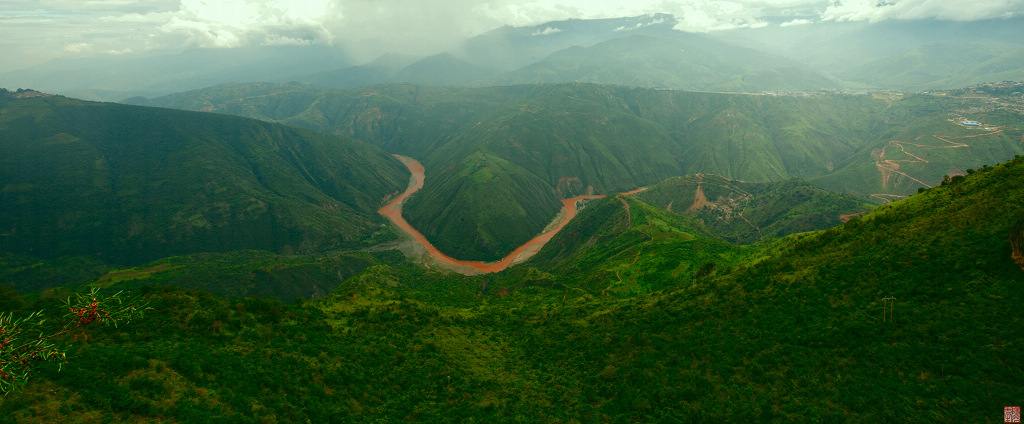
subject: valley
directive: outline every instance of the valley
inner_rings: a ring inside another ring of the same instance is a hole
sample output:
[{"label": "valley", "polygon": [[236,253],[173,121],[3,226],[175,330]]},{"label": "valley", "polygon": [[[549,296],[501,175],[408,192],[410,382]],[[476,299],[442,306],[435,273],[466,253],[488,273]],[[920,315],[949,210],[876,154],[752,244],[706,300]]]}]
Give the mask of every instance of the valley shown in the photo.
[{"label": "valley", "polygon": [[[1011,307],[1021,301],[1021,268],[1012,260],[1023,204],[1005,199],[1022,199],[1024,159],[1015,159],[882,207],[828,230],[797,234],[746,249],[709,239],[696,221],[624,196],[595,199],[530,260],[499,273],[471,276],[431,271],[383,253],[320,299],[286,303],[273,298],[227,298],[167,285],[150,285],[137,289],[152,311],[131,326],[89,328],[87,341],[70,345],[75,364],[62,370],[40,368],[25,391],[0,398],[0,412],[17,420],[75,420],[85,411],[129,422],[151,416],[202,417],[226,421],[242,417],[364,421],[454,416],[466,420],[644,420],[683,416],[712,420],[782,420],[896,417],[925,406],[943,420],[964,421],[995,414],[1024,391],[1012,378],[1020,371],[1024,318]],[[892,318],[881,322],[882,297],[898,298]],[[175,269],[147,266],[134,276],[158,275]],[[23,295],[27,301],[46,308],[46,298]],[[732,407],[738,400],[748,406],[742,412]]]},{"label": "valley", "polygon": [[[972,421],[1024,394],[1011,377],[1021,370],[1024,320],[1013,306],[1022,302],[1019,236],[1024,208],[1023,116],[970,96],[770,96],[674,92],[579,84],[470,89],[388,85],[343,92],[290,84],[226,86],[174,97],[208,112],[88,102],[60,96],[0,97],[0,314],[37,310],[58,318],[67,310],[59,300],[88,289],[125,290],[147,307],[147,316],[126,326],[89,327],[61,337],[71,359],[63,370],[40,365],[22,391],[0,397],[0,414],[17,422],[82,420],[96,414],[121,423],[168,416],[178,421],[420,421],[438,417],[469,421],[657,421],[682,417],[698,421],[891,419],[925,406],[941,421]],[[979,130],[955,123],[951,117],[968,109],[984,123]]]},{"label": "valley", "polygon": [[949,0],[847,1],[519,1],[488,2],[347,0],[230,2],[14,1],[0,7],[0,145],[0,423],[580,423],[1010,422],[1024,397],[1024,76],[1024,13],[1019,0],[971,4]]},{"label": "valley", "polygon": [[[451,265],[454,270],[463,274],[488,273],[499,272],[511,266],[525,261],[535,254],[570,221],[576,216],[579,203],[588,200],[603,198],[599,195],[585,195],[562,199],[563,208],[552,222],[538,235],[517,248],[500,261],[489,263],[457,260],[441,252],[435,247],[418,231],[409,224],[402,216],[402,202],[422,188],[425,181],[425,170],[419,162],[408,157],[396,156],[408,167],[411,174],[410,186],[404,192],[378,211],[422,246],[429,256],[444,264]],[[644,189],[640,188],[621,195],[636,194]]]},{"label": "valley", "polygon": [[[561,206],[559,198],[620,192],[654,184],[674,176],[706,173],[757,183],[797,177],[827,191],[847,194],[876,203],[913,194],[922,184],[935,185],[955,169],[977,168],[1024,152],[1021,115],[973,92],[956,95],[845,95],[825,92],[806,96],[773,96],[684,92],[582,84],[565,84],[475,88],[386,85],[350,90],[332,90],[296,84],[231,84],[137,103],[156,106],[218,111],[356,137],[391,152],[418,158],[436,180],[405,206],[406,218],[438,248],[458,258],[496,262],[539,233]],[[952,130],[938,134],[951,139],[976,134],[965,128],[951,127],[948,118],[967,109],[995,118],[991,121],[1006,128],[969,149],[941,149],[925,154],[889,145],[893,141],[910,147],[917,137],[945,127]],[[902,151],[910,151],[928,162],[915,162]],[[501,222],[520,222],[513,230]]]}]

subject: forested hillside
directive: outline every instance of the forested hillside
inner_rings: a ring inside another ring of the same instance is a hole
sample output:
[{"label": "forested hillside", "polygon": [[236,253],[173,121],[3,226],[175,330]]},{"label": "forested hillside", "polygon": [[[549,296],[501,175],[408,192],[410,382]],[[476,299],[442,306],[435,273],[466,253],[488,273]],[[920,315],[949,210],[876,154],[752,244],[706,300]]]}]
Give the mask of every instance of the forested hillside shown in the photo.
[{"label": "forested hillside", "polygon": [[[974,90],[933,94],[876,93],[869,95],[814,94],[802,97],[685,92],[581,84],[533,85],[471,89],[404,85],[386,85],[353,90],[328,90],[296,84],[231,84],[152,100],[136,99],[138,103],[236,114],[350,136],[420,160],[426,166],[427,182],[423,190],[411,199],[405,214],[441,250],[461,259],[496,259],[539,232],[557,209],[557,198],[587,193],[609,194],[655,184],[669,177],[706,173],[754,183],[799,178],[831,191],[850,194],[880,204],[940,183],[943,177],[1007,159],[1024,152],[1020,142],[1024,134],[1019,101]],[[499,192],[508,209],[521,214],[506,240],[494,232],[508,221],[508,215],[496,213],[481,194]],[[978,127],[965,127],[961,120],[982,120]],[[492,243],[501,237],[509,244]]]},{"label": "forested hillside", "polygon": [[0,251],[40,258],[83,256],[115,264],[138,264],[167,256],[201,252],[262,249],[283,253],[312,253],[338,248],[364,247],[373,236],[380,242],[395,236],[379,227],[384,221],[375,212],[385,198],[405,188],[409,176],[402,164],[378,148],[350,139],[230,116],[74,100],[58,96],[19,98],[6,92],[0,95],[0,205]]},{"label": "forested hillside", "polygon": [[[162,421],[348,421],[579,422],[904,420],[915,416],[943,422],[998,422],[1004,407],[1024,395],[1016,376],[1024,372],[1024,317],[1015,306],[1024,301],[1024,270],[1014,262],[1012,243],[1024,214],[1024,158],[951,179],[946,184],[880,208],[833,229],[795,235],[727,256],[703,248],[718,259],[696,259],[709,265],[644,275],[625,269],[630,261],[647,264],[677,260],[681,248],[715,244],[685,218],[626,198],[606,198],[583,209],[578,222],[592,227],[598,241],[566,233],[531,264],[495,275],[471,277],[437,273],[404,263],[397,254],[377,253],[377,263],[341,284],[330,296],[311,302],[282,303],[276,300],[230,299],[168,287],[149,287],[140,292],[152,309],[144,319],[128,327],[91,329],[72,344],[72,364],[60,372],[44,367],[24,392],[0,398],[0,411],[13,422],[87,420],[100,416],[112,422]],[[623,268],[580,267],[567,274],[539,259],[546,257],[560,263],[622,264]],[[27,296],[27,309],[56,307],[53,293]],[[618,271],[624,282],[614,285],[612,271]]]},{"label": "forested hillside", "polygon": [[0,87],[0,104],[0,423],[625,423],[868,422],[998,423],[1024,396],[1024,0],[956,4],[948,0],[728,2],[450,2],[237,0],[230,2],[21,1],[0,5]]}]

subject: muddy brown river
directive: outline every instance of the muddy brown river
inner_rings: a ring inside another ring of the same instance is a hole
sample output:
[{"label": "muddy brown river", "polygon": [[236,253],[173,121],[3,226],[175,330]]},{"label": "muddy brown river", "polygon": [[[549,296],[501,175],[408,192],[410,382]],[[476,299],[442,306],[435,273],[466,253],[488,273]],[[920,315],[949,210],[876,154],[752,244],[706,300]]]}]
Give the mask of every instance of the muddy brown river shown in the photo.
[{"label": "muddy brown river", "polygon": [[[406,165],[412,174],[409,187],[400,195],[378,211],[389,219],[400,228],[409,234],[424,248],[430,256],[443,263],[460,267],[468,267],[480,272],[489,273],[501,271],[512,265],[523,262],[535,254],[577,214],[577,202],[586,199],[597,199],[605,195],[585,195],[562,200],[563,205],[562,218],[554,227],[523,244],[498,262],[463,261],[452,258],[441,252],[435,247],[418,231],[409,224],[402,216],[402,202],[423,187],[425,174],[425,169],[419,162],[414,159],[398,155],[393,155]],[[631,191],[630,194],[642,189]]]}]

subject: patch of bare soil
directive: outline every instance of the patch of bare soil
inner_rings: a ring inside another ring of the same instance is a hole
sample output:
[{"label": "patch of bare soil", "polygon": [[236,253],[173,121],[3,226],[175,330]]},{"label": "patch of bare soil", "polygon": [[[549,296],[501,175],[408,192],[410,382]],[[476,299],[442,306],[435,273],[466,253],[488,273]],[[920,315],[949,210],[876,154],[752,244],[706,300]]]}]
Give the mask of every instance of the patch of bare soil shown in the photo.
[{"label": "patch of bare soil", "polygon": [[850,214],[840,214],[839,218],[842,223],[845,223],[852,219],[852,218],[866,214],[869,211],[863,211],[858,213]]},{"label": "patch of bare soil", "polygon": [[701,184],[698,175],[698,187],[697,185],[694,201],[690,208],[687,211],[687,213],[692,213],[704,206],[708,203],[707,199],[701,187]]},{"label": "patch of bare soil", "polygon": [[1021,218],[1011,231],[1010,237],[1011,245],[1011,254],[1012,258],[1024,272],[1024,218]]}]

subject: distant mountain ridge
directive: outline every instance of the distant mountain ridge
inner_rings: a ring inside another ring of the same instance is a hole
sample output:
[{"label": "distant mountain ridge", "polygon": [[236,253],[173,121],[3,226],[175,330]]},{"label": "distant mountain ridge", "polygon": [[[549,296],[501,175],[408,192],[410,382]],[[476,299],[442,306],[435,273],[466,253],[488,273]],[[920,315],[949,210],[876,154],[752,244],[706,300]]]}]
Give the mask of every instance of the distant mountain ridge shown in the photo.
[{"label": "distant mountain ridge", "polygon": [[209,48],[191,49],[176,53],[151,53],[147,54],[59,60],[23,70],[0,74],[0,87],[30,87],[44,91],[88,100],[117,101],[136,96],[153,96],[194,89],[227,82],[253,82],[266,81],[285,82],[289,76],[352,66],[352,59],[341,49],[322,46],[260,46],[240,48]]},{"label": "distant mountain ridge", "polygon": [[[333,88],[354,88],[366,83],[416,83],[462,86],[484,86],[520,84],[581,82],[655,88],[748,92],[779,90],[814,90],[840,87],[829,76],[790,60],[754,50],[723,43],[712,36],[680,32],[672,28],[677,22],[673,15],[655,14],[628,18],[556,21],[529,27],[503,27],[469,39],[452,51],[423,58],[400,69],[360,66],[307,76],[294,76],[295,81],[315,83]],[[376,72],[372,78],[357,77],[372,67]]]},{"label": "distant mountain ridge", "polygon": [[606,41],[587,47],[575,47],[559,51],[538,62],[473,84],[482,86],[533,83],[583,82],[653,88],[664,88],[707,91],[756,92],[765,91],[801,91],[839,88],[840,84],[825,75],[795,62],[753,50],[724,44],[711,37],[695,34],[678,33],[658,38],[640,35],[631,35]]},{"label": "distant mountain ridge", "polygon": [[537,25],[520,27],[504,26],[470,38],[463,42],[461,46],[453,50],[453,54],[479,65],[488,65],[502,71],[512,71],[542,60],[552,54],[573,47],[586,47],[621,37],[636,36],[662,36],[676,32],[672,29],[678,21],[670,14],[651,14],[632,17],[583,20],[575,19],[549,22]]},{"label": "distant mountain ridge", "polygon": [[0,74],[0,86],[33,87],[56,93],[99,100],[119,100],[136,96],[151,97],[230,82],[306,82],[333,88],[354,88],[383,83],[411,83],[459,86],[532,83],[583,82],[657,88],[738,92],[888,89],[914,91],[949,89],[986,82],[1024,81],[1024,17],[970,22],[953,22],[930,20],[903,20],[872,23],[824,21],[782,26],[786,22],[767,18],[768,25],[697,34],[675,30],[679,20],[666,13],[621,18],[555,21],[527,27],[501,27],[467,39],[456,47],[415,58],[382,51],[377,59],[361,64],[350,58],[341,40],[337,46],[253,47],[234,49],[197,49],[176,53],[57,61],[29,69]]}]

